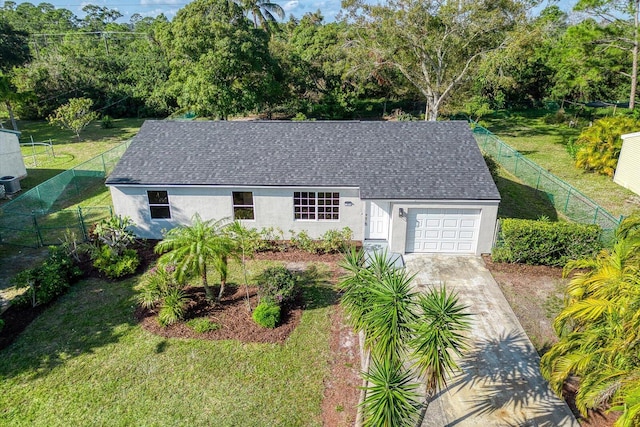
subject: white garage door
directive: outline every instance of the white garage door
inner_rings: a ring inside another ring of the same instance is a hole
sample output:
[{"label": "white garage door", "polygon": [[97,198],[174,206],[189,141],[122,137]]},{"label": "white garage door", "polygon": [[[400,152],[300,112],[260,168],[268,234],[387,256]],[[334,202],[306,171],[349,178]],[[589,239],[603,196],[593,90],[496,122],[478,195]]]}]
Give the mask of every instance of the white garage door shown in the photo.
[{"label": "white garage door", "polygon": [[406,252],[439,253],[475,253],[476,251],[481,211],[477,209],[409,209],[408,214]]}]

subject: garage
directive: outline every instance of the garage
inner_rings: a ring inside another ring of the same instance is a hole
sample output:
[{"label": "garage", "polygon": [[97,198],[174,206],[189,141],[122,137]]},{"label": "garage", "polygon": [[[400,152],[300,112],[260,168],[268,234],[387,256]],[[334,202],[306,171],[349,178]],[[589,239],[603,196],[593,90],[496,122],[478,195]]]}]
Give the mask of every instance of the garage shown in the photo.
[{"label": "garage", "polygon": [[409,209],[407,219],[407,234],[406,253],[447,253],[470,254],[476,253],[481,215],[481,209]]}]

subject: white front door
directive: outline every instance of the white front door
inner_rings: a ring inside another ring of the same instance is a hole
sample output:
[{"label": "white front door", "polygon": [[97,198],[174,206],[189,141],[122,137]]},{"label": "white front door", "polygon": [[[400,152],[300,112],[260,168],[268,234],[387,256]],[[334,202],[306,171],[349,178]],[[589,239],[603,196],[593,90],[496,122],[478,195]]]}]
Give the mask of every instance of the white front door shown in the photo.
[{"label": "white front door", "polygon": [[407,233],[406,252],[447,253],[460,253],[471,254],[476,252],[481,213],[480,209],[409,209],[407,225]]},{"label": "white front door", "polygon": [[389,219],[389,202],[368,202],[369,207],[367,215],[367,232],[366,239],[388,239]]}]

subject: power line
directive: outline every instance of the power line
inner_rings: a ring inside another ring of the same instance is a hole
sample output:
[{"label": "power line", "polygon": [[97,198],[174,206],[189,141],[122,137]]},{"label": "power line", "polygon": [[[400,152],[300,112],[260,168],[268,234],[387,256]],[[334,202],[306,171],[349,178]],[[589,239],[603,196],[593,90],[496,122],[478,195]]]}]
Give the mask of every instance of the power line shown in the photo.
[{"label": "power line", "polygon": [[94,35],[98,35],[102,36],[107,35],[120,34],[136,36],[148,36],[147,33],[136,32],[116,31],[96,31],[92,32],[78,31],[71,31],[63,33],[35,33],[30,35],[33,36],[77,36]]}]

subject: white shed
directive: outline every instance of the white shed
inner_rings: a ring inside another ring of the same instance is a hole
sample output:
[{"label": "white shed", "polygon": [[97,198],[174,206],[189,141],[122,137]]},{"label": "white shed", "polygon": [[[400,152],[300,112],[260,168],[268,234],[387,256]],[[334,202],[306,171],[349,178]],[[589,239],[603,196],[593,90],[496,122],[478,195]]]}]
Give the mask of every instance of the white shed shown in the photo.
[{"label": "white shed", "polygon": [[21,133],[5,129],[0,129],[0,177],[7,176],[13,176],[19,178],[24,178],[27,174],[18,138]]},{"label": "white shed", "polygon": [[614,177],[614,182],[640,195],[640,132],[630,134],[622,135],[623,142]]}]

